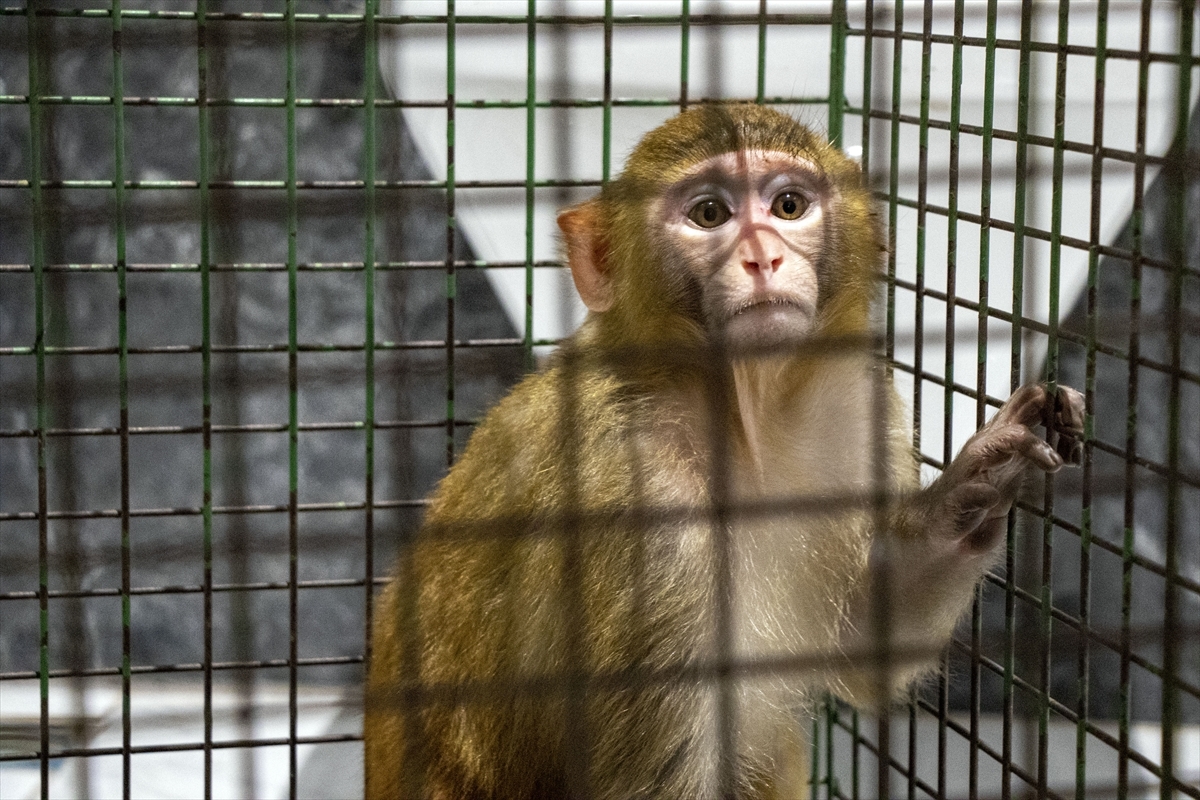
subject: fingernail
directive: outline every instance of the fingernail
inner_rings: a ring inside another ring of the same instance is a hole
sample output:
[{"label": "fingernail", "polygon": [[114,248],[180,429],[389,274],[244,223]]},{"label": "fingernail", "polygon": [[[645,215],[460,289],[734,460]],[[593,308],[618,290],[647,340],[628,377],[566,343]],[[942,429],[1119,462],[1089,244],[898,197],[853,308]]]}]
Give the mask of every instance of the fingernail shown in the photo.
[{"label": "fingernail", "polygon": [[1064,460],[1055,449],[1045,442],[1040,442],[1041,448],[1046,457],[1045,464],[1047,471],[1052,472],[1058,471],[1064,465]]}]

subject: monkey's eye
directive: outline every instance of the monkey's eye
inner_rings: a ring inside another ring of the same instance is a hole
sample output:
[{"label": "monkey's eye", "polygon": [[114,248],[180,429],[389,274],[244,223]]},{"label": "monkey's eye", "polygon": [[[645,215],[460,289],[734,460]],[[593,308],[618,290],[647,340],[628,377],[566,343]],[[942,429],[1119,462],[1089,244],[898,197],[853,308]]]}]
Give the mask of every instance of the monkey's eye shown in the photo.
[{"label": "monkey's eye", "polygon": [[788,191],[782,193],[775,198],[772,204],[771,210],[774,215],[785,220],[794,220],[800,218],[807,210],[809,206],[808,200],[802,195],[796,192]]},{"label": "monkey's eye", "polygon": [[710,198],[700,201],[688,211],[688,218],[702,228],[716,228],[731,218],[731,213],[725,205],[716,199]]}]

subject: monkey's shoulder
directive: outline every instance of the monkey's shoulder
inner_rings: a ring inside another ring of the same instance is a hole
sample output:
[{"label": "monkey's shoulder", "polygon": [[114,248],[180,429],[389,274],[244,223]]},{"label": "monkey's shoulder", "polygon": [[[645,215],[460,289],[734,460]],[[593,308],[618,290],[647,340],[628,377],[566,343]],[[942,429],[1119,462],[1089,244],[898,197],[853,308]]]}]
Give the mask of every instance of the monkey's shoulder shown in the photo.
[{"label": "monkey's shoulder", "polygon": [[438,489],[433,506],[477,507],[481,509],[512,508],[539,513],[573,507],[600,507],[628,503],[632,494],[699,490],[707,464],[696,431],[702,430],[697,409],[703,406],[682,396],[647,389],[604,369],[579,370],[557,360],[523,380],[487,414],[472,436],[462,456]]}]

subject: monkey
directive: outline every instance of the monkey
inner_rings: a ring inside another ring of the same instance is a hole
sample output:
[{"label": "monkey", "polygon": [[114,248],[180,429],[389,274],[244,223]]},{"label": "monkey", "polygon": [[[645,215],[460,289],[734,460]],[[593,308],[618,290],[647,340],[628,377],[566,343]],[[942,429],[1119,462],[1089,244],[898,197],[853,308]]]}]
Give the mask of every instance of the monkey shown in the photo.
[{"label": "monkey", "polygon": [[904,408],[872,347],[870,314],[885,248],[882,227],[858,165],[793,118],[764,106],[695,105],[644,136],[620,175],[558,218],[569,269],[589,315],[543,368],[520,382],[478,425],[459,459],[431,496],[421,528],[401,545],[394,576],[377,600],[365,696],[364,751],[367,798],[784,798],[808,796],[806,750],[799,717],[825,691],[867,710],[891,703],[929,672],[1005,540],[1008,514],[1028,467],[1050,472],[1081,459],[1083,396],[1064,386],[1019,387],[930,485],[923,488]]}]

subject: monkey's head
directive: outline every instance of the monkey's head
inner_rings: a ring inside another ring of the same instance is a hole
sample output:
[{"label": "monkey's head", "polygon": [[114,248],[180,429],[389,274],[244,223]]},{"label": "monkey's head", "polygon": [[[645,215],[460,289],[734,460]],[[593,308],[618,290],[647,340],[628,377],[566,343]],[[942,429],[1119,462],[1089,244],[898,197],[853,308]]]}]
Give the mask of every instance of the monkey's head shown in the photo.
[{"label": "monkey's head", "polygon": [[598,197],[562,212],[557,220],[565,236],[568,259],[576,287],[610,344],[722,343],[732,350],[794,346],[819,333],[858,333],[866,329],[874,273],[882,250],[880,229],[858,165],[792,118],[764,106],[695,106],[647,134],[633,151],[622,175],[605,186]]}]

